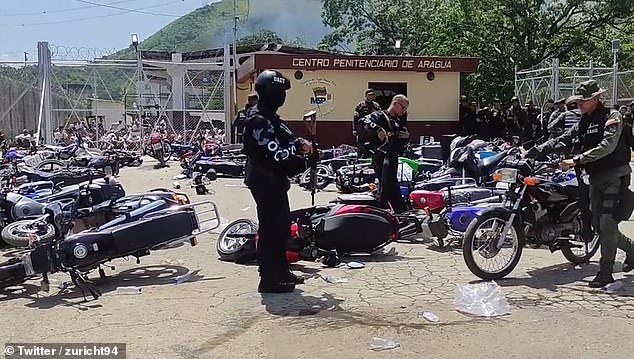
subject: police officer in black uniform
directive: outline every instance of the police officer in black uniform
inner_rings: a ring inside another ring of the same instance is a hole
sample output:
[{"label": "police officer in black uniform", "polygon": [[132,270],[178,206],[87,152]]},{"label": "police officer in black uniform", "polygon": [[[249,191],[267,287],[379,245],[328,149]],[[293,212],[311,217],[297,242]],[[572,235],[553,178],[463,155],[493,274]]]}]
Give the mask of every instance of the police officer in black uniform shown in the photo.
[{"label": "police officer in black uniform", "polygon": [[258,101],[258,94],[250,94],[248,97],[247,103],[244,108],[238,111],[235,118],[233,126],[235,135],[234,136],[236,143],[243,143],[243,133],[246,122],[247,114],[248,110],[253,106],[257,105]]},{"label": "police officer in black uniform", "polygon": [[375,112],[359,120],[366,130],[374,136],[372,142],[375,149],[373,163],[379,182],[380,193],[379,198],[380,205],[385,208],[391,207],[395,213],[403,213],[407,208],[401,195],[397,177],[398,167],[398,158],[403,152],[409,140],[410,134],[406,127],[405,115],[409,105],[409,101],[405,95],[395,95],[391,104],[387,110]]},{"label": "police officer in black uniform", "polygon": [[377,111],[381,111],[380,105],[374,101],[375,97],[375,92],[371,89],[367,89],[365,92],[365,100],[358,103],[354,110],[353,123],[353,134],[357,141],[357,150],[359,158],[367,158],[371,157],[371,153],[365,144],[369,141],[369,134],[365,131],[363,127],[359,122],[359,120],[372,113]]},{"label": "police officer in black uniform", "polygon": [[245,183],[249,188],[256,203],[259,226],[258,234],[257,255],[260,275],[259,292],[292,292],[297,284],[303,283],[304,279],[295,275],[290,271],[285,254],[286,244],[290,237],[290,208],[287,192],[290,188],[289,178],[304,171],[306,167],[303,155],[312,152],[312,144],[308,141],[294,136],[292,132],[276,113],[286,100],[286,91],[290,89],[290,81],[277,71],[266,70],[259,75],[255,83],[255,89],[259,96],[259,104],[250,108],[247,114],[244,136],[244,147],[247,157]]}]

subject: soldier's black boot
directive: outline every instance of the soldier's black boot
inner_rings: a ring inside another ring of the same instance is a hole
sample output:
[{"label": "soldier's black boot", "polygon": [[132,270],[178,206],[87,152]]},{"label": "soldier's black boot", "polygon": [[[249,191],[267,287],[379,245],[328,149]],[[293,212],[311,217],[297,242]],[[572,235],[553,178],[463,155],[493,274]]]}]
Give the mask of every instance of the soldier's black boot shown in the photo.
[{"label": "soldier's black boot", "polygon": [[601,288],[611,283],[615,282],[614,278],[613,278],[611,270],[604,268],[602,268],[594,279],[589,282],[589,287],[592,288]]}]

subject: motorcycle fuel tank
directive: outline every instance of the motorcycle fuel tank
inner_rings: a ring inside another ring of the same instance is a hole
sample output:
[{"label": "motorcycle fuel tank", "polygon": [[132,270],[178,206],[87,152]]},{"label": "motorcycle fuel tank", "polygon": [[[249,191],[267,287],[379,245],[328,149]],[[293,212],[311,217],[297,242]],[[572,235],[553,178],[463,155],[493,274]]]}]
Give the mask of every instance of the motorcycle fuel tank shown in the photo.
[{"label": "motorcycle fuel tank", "polygon": [[14,204],[11,212],[12,218],[17,219],[22,218],[26,216],[37,215],[41,215],[44,207],[43,204],[29,198],[13,193],[7,193],[7,201]]}]

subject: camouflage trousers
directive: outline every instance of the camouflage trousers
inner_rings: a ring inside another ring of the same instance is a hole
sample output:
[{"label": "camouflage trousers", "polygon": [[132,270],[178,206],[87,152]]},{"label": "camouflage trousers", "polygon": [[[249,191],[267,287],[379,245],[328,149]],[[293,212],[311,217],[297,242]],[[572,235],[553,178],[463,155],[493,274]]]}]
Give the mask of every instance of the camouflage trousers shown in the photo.
[{"label": "camouflage trousers", "polygon": [[602,270],[607,270],[611,272],[614,264],[617,248],[622,250],[630,256],[634,255],[634,242],[619,231],[618,225],[619,221],[615,220],[612,214],[618,201],[622,186],[629,186],[630,182],[630,174],[624,177],[608,177],[590,181],[591,187],[590,192],[593,221],[593,225],[598,234],[601,247],[601,254],[600,263]]}]

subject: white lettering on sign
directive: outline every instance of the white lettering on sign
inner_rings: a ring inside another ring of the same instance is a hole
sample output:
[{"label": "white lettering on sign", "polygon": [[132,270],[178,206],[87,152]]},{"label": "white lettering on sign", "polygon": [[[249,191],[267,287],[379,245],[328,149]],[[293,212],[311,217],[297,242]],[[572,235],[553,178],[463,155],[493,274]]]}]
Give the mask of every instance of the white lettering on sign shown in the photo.
[{"label": "white lettering on sign", "polygon": [[420,70],[429,69],[431,70],[436,69],[451,70],[453,65],[451,60],[442,59],[424,58],[411,59],[405,58],[398,59],[390,58],[383,59],[379,58],[372,59],[339,57],[333,58],[300,58],[299,57],[291,59],[291,64],[293,68],[301,68],[312,69],[316,68],[327,69],[377,69],[375,70],[390,69],[396,70],[405,69],[416,69]]},{"label": "white lettering on sign", "polygon": [[292,61],[292,66],[295,67],[305,68],[308,67],[329,67],[330,65],[330,59],[320,59],[300,58],[293,58]]},{"label": "white lettering on sign", "polygon": [[439,69],[450,69],[452,68],[452,64],[450,60],[421,60],[418,65],[418,68]]}]

